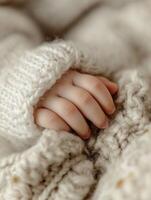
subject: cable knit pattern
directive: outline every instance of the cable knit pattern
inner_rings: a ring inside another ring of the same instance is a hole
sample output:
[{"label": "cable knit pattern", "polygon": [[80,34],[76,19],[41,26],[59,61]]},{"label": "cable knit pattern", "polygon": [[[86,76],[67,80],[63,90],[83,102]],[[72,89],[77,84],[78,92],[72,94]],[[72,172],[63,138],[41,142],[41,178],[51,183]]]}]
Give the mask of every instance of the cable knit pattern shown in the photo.
[{"label": "cable knit pattern", "polygon": [[[1,148],[0,155],[0,200],[125,200],[150,200],[151,168],[150,160],[151,142],[151,97],[150,93],[151,77],[151,5],[150,0],[120,0],[102,0],[78,2],[70,2],[70,11],[68,7],[68,1],[62,0],[64,8],[61,14],[61,8],[59,3],[50,0],[38,1],[37,8],[40,4],[45,11],[36,10],[35,1],[31,0],[26,6],[29,14],[32,10],[35,18],[39,21],[41,25],[47,27],[49,33],[51,28],[56,32],[62,32],[64,40],[44,42],[43,35],[34,21],[22,11],[5,6],[0,6],[0,47],[1,51],[0,72],[0,144]],[[101,74],[110,78],[117,82],[119,86],[119,92],[116,99],[117,110],[110,122],[110,126],[105,130],[100,130],[90,124],[93,134],[89,141],[85,142],[72,133],[43,129],[35,125],[33,117],[34,108],[42,95],[55,84],[55,82],[70,68],[76,69],[93,74]],[[56,12],[54,18],[48,19],[52,14],[53,4]],[[72,18],[66,18],[61,22],[61,16],[65,13]],[[0,3],[9,3],[5,0]],[[49,6],[52,6],[49,13]],[[74,10],[73,16],[71,11]],[[54,27],[56,23],[58,27]]]}]

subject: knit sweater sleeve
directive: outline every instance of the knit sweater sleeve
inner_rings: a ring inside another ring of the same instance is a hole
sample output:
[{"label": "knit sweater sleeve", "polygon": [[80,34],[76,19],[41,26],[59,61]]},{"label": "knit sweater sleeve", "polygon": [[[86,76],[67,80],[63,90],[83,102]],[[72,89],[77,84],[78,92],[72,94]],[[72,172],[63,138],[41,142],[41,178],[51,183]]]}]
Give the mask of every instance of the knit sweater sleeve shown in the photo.
[{"label": "knit sweater sleeve", "polygon": [[[17,10],[13,10],[9,8],[1,8],[0,12],[1,14],[0,20],[4,22],[4,18],[6,19],[3,28],[0,29],[0,34],[1,38],[0,47],[3,51],[2,52],[0,66],[1,66],[0,83],[0,134],[12,143],[17,143],[18,148],[20,149],[19,145],[26,147],[31,146],[36,139],[40,136],[43,130],[34,123],[33,113],[34,111],[34,106],[38,103],[39,99],[55,82],[65,72],[71,67],[76,68],[76,67],[80,68],[84,64],[86,67],[85,56],[70,42],[59,41],[43,43],[41,45],[41,39],[40,34],[35,25],[27,18],[21,15]],[[87,62],[87,67],[92,65],[88,62]],[[16,24],[17,19],[18,23]]]},{"label": "knit sweater sleeve", "polygon": [[[18,122],[23,124],[23,120],[19,121],[19,113],[23,112],[19,109],[19,102],[22,103],[20,98],[24,98],[22,93],[21,95],[19,87],[22,85],[18,82],[15,83],[15,78],[13,77],[15,73],[21,80],[21,72],[18,72],[19,68],[23,70],[21,64],[19,64],[19,60],[24,56],[26,51],[30,52],[34,48],[41,42],[42,36],[40,32],[34,23],[26,16],[22,13],[20,13],[17,9],[13,9],[9,7],[4,6],[0,6],[0,22],[1,26],[0,27],[0,111],[0,138],[1,151],[0,155],[6,155],[10,146],[11,151],[13,143],[17,143],[17,139],[19,136],[17,132]],[[11,80],[14,83],[10,83]],[[15,109],[18,107],[18,111]]]}]

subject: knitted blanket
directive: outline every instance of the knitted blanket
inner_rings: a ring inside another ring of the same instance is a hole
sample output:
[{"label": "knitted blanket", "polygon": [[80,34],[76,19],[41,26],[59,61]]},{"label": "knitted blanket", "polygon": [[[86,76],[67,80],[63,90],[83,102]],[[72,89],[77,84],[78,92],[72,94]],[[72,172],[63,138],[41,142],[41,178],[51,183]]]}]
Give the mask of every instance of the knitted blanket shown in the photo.
[{"label": "knitted blanket", "polygon": [[[74,7],[76,11],[71,21],[63,19],[60,29],[55,24],[60,23],[61,15],[67,16],[71,15],[70,9],[57,16],[48,23],[49,13],[40,10],[42,4],[48,12],[48,4],[55,8],[60,2],[46,0],[37,2],[33,0],[26,5],[28,11],[23,11],[5,6],[0,6],[0,114],[0,200],[130,200],[150,200],[151,194],[150,186],[151,182],[151,127],[150,123],[151,115],[151,96],[150,92],[151,80],[151,5],[150,0],[112,1],[88,1],[84,3],[77,2]],[[70,68],[93,74],[101,74],[115,81],[119,86],[119,92],[116,98],[117,111],[111,119],[109,129],[99,130],[91,124],[92,136],[88,141],[84,141],[72,133],[63,132],[39,128],[34,122],[33,115],[34,107],[44,93],[53,86],[56,81]],[[44,38],[36,22],[40,20],[41,27],[48,27],[48,32],[54,30],[54,33],[62,34],[62,40],[44,42]],[[31,13],[35,21],[29,16]],[[80,14],[80,20],[76,20]],[[64,0],[63,5],[67,7]],[[81,13],[85,13],[82,17]]]}]

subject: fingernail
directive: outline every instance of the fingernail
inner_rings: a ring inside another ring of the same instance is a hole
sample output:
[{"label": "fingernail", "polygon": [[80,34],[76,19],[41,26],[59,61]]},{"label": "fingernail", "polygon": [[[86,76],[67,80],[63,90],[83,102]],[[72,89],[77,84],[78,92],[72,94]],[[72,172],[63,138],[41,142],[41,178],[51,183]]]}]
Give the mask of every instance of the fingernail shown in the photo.
[{"label": "fingernail", "polygon": [[113,87],[114,85],[115,90],[118,90],[118,85],[117,84],[112,82]]},{"label": "fingernail", "polygon": [[89,129],[88,132],[83,136],[81,137],[85,140],[89,139],[91,135],[91,131]]},{"label": "fingernail", "polygon": [[112,115],[115,111],[116,110],[115,105],[112,110],[109,114]]},{"label": "fingernail", "polygon": [[102,126],[103,129],[108,128],[109,125],[108,118]]}]

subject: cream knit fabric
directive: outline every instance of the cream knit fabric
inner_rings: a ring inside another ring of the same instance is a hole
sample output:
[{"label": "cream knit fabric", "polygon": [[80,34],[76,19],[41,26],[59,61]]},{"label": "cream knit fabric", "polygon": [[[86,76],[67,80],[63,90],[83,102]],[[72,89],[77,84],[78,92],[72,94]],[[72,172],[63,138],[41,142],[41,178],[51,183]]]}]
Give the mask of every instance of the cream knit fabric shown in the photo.
[{"label": "cream knit fabric", "polygon": [[[86,1],[63,0],[60,5],[58,0],[25,1],[26,11],[21,11],[21,8],[13,8],[5,6],[0,6],[0,128],[0,200],[130,200],[150,200],[151,194],[150,186],[151,182],[151,127],[150,123],[151,115],[151,97],[150,90],[151,80],[151,0],[121,0],[112,1],[108,0]],[[110,78],[117,82],[120,88],[117,100],[117,111],[111,120],[109,128],[105,130],[99,130],[92,125],[93,135],[88,142],[83,141],[77,136],[70,133],[58,132],[52,130],[42,129],[35,125],[33,117],[33,111],[39,99],[70,67],[94,74],[101,74]],[[50,34],[62,33],[62,40],[44,42],[44,38],[41,32],[40,27],[46,27]],[[0,3],[17,2],[18,1],[0,1]],[[42,26],[37,25],[38,21]]]}]

